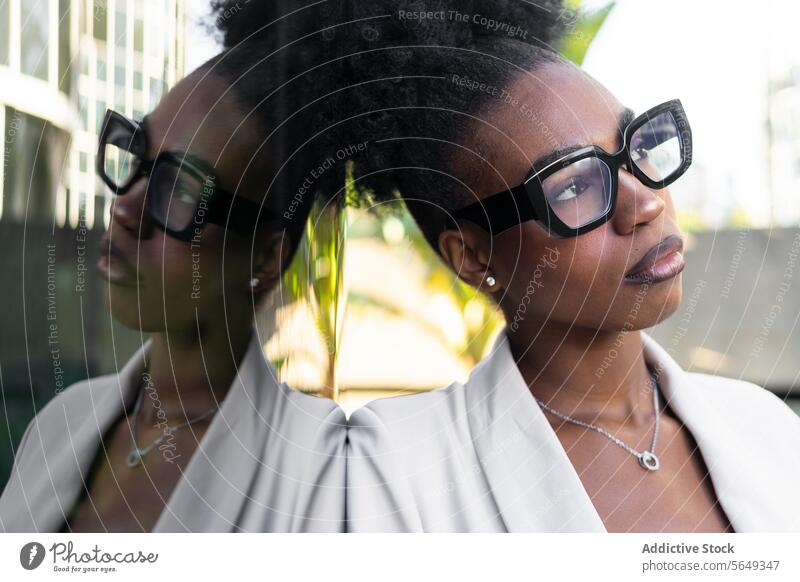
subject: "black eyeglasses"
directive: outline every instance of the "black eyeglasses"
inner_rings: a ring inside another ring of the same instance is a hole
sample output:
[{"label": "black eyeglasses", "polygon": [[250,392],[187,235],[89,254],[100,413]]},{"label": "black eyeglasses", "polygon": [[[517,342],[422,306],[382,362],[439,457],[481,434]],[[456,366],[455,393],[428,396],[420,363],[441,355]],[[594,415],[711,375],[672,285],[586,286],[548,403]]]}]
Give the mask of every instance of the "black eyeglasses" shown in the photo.
[{"label": "black eyeglasses", "polygon": [[617,197],[619,168],[623,165],[645,186],[660,190],[678,179],[690,167],[692,152],[691,130],[681,103],[676,99],[654,107],[631,121],[625,128],[622,148],[614,155],[595,145],[581,148],[532,173],[518,186],[488,197],[455,212],[452,218],[469,220],[495,235],[528,220],[535,220],[551,233],[564,237],[573,237],[591,231],[609,220],[613,214]]},{"label": "black eyeglasses", "polygon": [[282,222],[279,216],[258,204],[226,191],[218,186],[219,180],[208,163],[185,152],[162,152],[152,159],[146,158],[147,138],[144,124],[131,120],[112,110],[107,110],[100,134],[97,161],[97,170],[100,177],[116,195],[124,195],[142,177],[147,178],[147,204],[152,218],[167,234],[181,240],[188,241],[198,234],[207,223],[216,223],[245,236],[252,234],[257,224],[262,220]]}]

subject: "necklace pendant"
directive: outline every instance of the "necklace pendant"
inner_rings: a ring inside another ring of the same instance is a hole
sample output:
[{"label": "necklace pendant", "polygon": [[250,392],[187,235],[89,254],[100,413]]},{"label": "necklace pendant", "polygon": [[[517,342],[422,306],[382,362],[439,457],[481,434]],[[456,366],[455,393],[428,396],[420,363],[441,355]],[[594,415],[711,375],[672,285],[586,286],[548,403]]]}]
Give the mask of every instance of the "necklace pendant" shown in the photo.
[{"label": "necklace pendant", "polygon": [[660,466],[660,462],[657,456],[653,453],[649,451],[644,451],[638,455],[638,459],[641,466],[646,469],[650,471],[654,471],[658,470]]},{"label": "necklace pendant", "polygon": [[127,455],[127,464],[129,468],[134,468],[142,463],[142,457],[144,456],[144,452],[140,448],[135,448]]}]

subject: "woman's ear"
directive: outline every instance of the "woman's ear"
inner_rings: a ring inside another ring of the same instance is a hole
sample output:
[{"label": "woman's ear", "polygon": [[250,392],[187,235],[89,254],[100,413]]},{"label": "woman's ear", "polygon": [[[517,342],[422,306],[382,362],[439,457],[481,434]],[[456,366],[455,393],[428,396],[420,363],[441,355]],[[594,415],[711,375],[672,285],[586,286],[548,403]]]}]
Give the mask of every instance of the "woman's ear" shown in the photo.
[{"label": "woman's ear", "polygon": [[477,288],[485,288],[492,293],[503,286],[489,267],[492,248],[491,236],[481,228],[467,221],[461,221],[458,229],[449,229],[440,233],[438,240],[439,252],[443,259],[457,274],[465,282]]},{"label": "woman's ear", "polygon": [[254,258],[252,268],[252,277],[250,281],[250,290],[254,293],[258,294],[271,291],[278,283],[290,257],[290,238],[286,229],[275,229],[267,227],[261,229],[257,232],[254,247]]}]

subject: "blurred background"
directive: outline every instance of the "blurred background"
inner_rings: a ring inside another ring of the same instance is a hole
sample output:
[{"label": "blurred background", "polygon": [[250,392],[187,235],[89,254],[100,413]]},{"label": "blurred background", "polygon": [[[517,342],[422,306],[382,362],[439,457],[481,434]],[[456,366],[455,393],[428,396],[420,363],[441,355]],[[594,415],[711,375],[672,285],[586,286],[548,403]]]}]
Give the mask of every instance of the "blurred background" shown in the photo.
[{"label": "blurred background", "polygon": [[[693,168],[671,188],[687,238],[683,305],[673,317],[649,331],[686,370],[746,379],[774,391],[800,413],[800,47],[794,26],[800,9],[792,0],[771,0],[745,11],[721,0],[620,0],[613,2],[572,2],[563,15],[571,27],[562,51],[610,88],[622,102],[640,112],[666,99],[681,98],[692,124],[695,142]],[[0,0],[0,155],[0,241],[6,276],[0,294],[0,485],[6,481],[17,440],[38,408],[74,381],[118,370],[140,343],[140,336],[110,321],[94,271],[99,238],[107,224],[110,197],[94,174],[97,131],[107,106],[136,118],[149,111],[175,82],[219,50],[209,33],[207,0]],[[426,246],[411,219],[398,208],[364,210],[349,206],[315,209],[303,244],[281,287],[268,301],[258,323],[266,353],[284,380],[298,389],[338,400],[348,411],[374,398],[436,388],[467,377],[470,369],[485,355],[504,322],[484,296],[455,280]]]}]

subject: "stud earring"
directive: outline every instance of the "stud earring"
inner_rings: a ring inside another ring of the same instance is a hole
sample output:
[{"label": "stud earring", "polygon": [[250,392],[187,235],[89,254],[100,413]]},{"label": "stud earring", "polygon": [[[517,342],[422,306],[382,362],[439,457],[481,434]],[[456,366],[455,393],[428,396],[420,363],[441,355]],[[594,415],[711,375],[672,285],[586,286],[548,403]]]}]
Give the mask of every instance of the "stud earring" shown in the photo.
[{"label": "stud earring", "polygon": [[488,275],[485,280],[488,287],[493,287],[496,283],[496,279],[492,275]]},{"label": "stud earring", "polygon": [[257,278],[252,278],[249,283],[251,289],[255,289],[258,285],[260,282],[261,281]]}]

